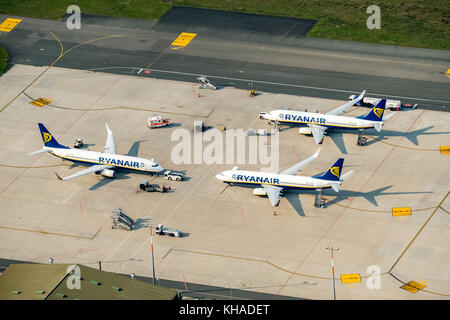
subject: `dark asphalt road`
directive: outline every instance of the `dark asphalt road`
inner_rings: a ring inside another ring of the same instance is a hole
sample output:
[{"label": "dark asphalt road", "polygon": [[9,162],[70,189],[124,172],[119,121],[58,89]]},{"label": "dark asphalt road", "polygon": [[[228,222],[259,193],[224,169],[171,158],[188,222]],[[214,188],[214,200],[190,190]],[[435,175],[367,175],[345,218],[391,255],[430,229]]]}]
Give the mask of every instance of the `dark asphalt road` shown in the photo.
[{"label": "dark asphalt road", "polygon": [[[216,11],[174,7],[159,22],[89,16],[82,18],[82,30],[69,30],[63,21],[51,21],[25,18],[13,31],[0,35],[0,45],[5,47],[10,53],[12,65],[17,63],[40,66],[50,65],[59,54],[61,41],[65,51],[80,44],[56,63],[56,67],[79,69],[90,69],[121,74],[195,82],[198,75],[205,74],[213,81],[220,85],[248,89],[251,82],[256,90],[271,92],[345,100],[351,94],[367,90],[366,96],[382,97],[399,100],[405,103],[418,103],[418,107],[449,112],[450,102],[450,79],[444,75],[450,64],[450,52],[441,51],[305,38],[304,34],[314,25],[314,21],[240,14],[241,13],[226,14]],[[184,48],[173,50],[170,45],[181,31],[197,33],[196,38]],[[117,37],[84,43],[106,35],[121,35]],[[146,67],[151,73],[142,72]],[[59,39],[53,38],[49,30]]]}]

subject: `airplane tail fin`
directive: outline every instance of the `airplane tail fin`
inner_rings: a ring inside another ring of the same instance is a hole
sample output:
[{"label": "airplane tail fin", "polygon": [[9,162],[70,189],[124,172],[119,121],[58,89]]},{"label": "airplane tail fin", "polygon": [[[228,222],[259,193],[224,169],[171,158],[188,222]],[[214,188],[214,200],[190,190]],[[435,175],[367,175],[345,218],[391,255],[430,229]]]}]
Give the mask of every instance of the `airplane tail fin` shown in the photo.
[{"label": "airplane tail fin", "polygon": [[383,120],[383,116],[385,109],[386,103],[386,99],[381,99],[367,115],[360,117],[358,117],[358,118],[366,120],[377,121],[381,121]]},{"label": "airplane tail fin", "polygon": [[341,173],[344,160],[343,158],[339,158],[324,174],[314,176],[314,178],[332,181],[337,181],[337,183],[340,179],[340,175]]},{"label": "airplane tail fin", "polygon": [[38,124],[45,147],[69,149],[69,147],[59,144],[56,140],[50,133],[47,129],[42,123],[38,123]]}]

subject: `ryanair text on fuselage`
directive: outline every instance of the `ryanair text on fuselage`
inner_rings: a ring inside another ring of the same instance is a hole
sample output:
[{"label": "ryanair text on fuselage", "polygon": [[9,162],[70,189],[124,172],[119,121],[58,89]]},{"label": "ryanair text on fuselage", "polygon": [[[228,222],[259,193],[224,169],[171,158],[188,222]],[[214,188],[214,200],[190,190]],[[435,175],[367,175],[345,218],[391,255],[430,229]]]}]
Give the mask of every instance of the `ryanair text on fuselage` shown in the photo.
[{"label": "ryanair text on fuselage", "polygon": [[293,121],[309,123],[326,124],[326,119],[321,117],[313,117],[315,116],[310,117],[305,115],[305,116],[289,114],[288,113],[286,114],[279,114],[280,119],[286,121]]},{"label": "ryanair text on fuselage", "polygon": [[234,175],[231,177],[237,181],[250,182],[258,183],[275,184],[279,184],[279,179],[275,178],[264,177],[260,176],[246,175],[237,174],[239,175]]},{"label": "ryanair text on fuselage", "polygon": [[144,163],[135,162],[124,160],[126,161],[123,160],[111,158],[99,157],[98,159],[99,163],[102,163],[119,166],[136,168],[140,168],[144,167]]}]

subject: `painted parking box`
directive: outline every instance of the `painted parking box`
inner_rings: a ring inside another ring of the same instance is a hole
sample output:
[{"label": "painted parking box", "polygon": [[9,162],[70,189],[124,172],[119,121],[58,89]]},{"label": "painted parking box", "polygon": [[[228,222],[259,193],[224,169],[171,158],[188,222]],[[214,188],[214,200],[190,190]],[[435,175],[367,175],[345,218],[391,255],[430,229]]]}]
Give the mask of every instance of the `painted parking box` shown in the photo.
[{"label": "painted parking box", "polygon": [[8,18],[1,24],[0,25],[0,31],[6,32],[10,32],[15,27],[23,20],[19,19],[16,19]]},{"label": "painted parking box", "polygon": [[360,274],[341,274],[341,282],[342,284],[357,283],[361,283],[361,279]]},{"label": "painted parking box", "polygon": [[412,293],[417,293],[418,291],[422,290],[427,286],[423,284],[415,281],[409,281],[408,283],[401,286],[400,288]]},{"label": "painted parking box", "polygon": [[40,98],[30,101],[30,104],[34,105],[38,107],[42,107],[51,103],[52,101],[52,99]]},{"label": "painted parking box", "polygon": [[450,154],[450,146],[440,146],[440,153],[443,154]]},{"label": "painted parking box", "polygon": [[171,45],[173,46],[184,47],[190,43],[191,40],[195,38],[197,34],[193,33],[185,33],[183,32],[173,41]]},{"label": "painted parking box", "polygon": [[395,216],[407,216],[411,215],[412,212],[410,207],[400,207],[396,208],[392,208],[392,215]]}]

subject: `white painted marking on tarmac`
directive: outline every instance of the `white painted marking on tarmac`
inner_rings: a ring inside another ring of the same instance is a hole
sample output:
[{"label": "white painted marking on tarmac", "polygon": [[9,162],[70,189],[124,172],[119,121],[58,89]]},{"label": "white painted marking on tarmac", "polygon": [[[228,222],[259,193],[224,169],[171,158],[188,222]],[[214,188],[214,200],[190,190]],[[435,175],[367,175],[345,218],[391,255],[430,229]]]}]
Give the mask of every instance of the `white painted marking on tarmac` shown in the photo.
[{"label": "white painted marking on tarmac", "polygon": [[[274,82],[255,80],[244,79],[238,78],[209,75],[208,77],[228,80],[241,81],[274,85],[303,88],[320,90],[325,91],[339,92],[348,93],[361,93],[358,91],[353,91],[337,89],[318,87],[306,86],[293,84]],[[442,100],[438,100],[428,99],[413,97],[404,96],[388,95],[378,93],[370,92],[366,92],[366,95],[377,95],[383,97],[389,98],[390,97],[406,99],[425,101],[443,103],[450,105],[450,101]],[[72,68],[71,72],[94,71],[102,72],[100,70],[113,69],[125,69],[127,68],[138,69],[138,67],[100,67],[98,68],[87,69],[73,70]],[[200,74],[196,74],[183,72],[172,71],[156,69],[152,69],[152,71],[175,74],[191,76],[201,76]],[[59,74],[66,72],[61,72],[55,72]],[[442,106],[443,109],[447,106]]]},{"label": "white painted marking on tarmac", "polygon": [[[212,75],[208,75],[209,78],[215,78],[229,80],[250,82],[266,84],[274,85],[295,87],[302,88],[313,89],[325,91],[341,92],[346,93],[359,93],[361,92],[345,90],[328,88],[308,86],[292,84],[275,82],[256,80],[245,79],[229,77],[218,76]],[[405,96],[387,95],[378,93],[370,92],[366,92],[366,96],[371,94],[386,97],[393,97],[407,99],[426,101],[447,103],[450,104],[450,101],[441,100],[423,99],[425,98],[409,97]],[[200,74],[187,73],[183,72],[171,71],[155,69],[151,69],[157,72],[177,74],[183,75],[196,76],[200,76]]]},{"label": "white painted marking on tarmac", "polygon": [[142,68],[141,68],[138,72],[139,75],[142,71],[144,69]]}]

